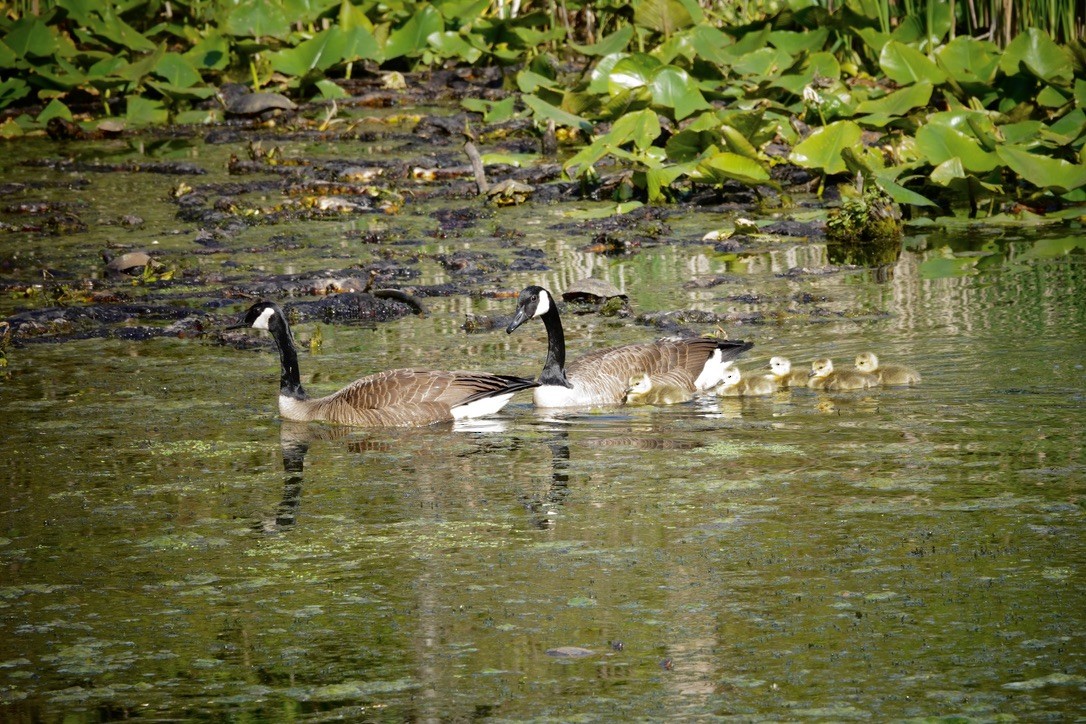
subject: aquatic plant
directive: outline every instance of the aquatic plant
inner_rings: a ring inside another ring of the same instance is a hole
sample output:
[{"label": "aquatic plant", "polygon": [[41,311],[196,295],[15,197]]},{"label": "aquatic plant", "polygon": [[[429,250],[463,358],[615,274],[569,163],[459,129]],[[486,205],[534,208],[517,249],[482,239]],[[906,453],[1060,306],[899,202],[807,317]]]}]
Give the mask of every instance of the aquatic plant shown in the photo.
[{"label": "aquatic plant", "polygon": [[[798,166],[820,179],[861,173],[895,203],[943,213],[961,205],[975,216],[1013,202],[1025,207],[1086,202],[1086,48],[1074,2],[1023,3],[1013,19],[998,14],[995,5],[857,1],[843,3],[761,2],[734,8],[685,0],[641,0],[628,4],[564,3],[557,13],[538,3],[451,2],[312,0],[218,2],[139,0],[122,3],[55,0],[36,15],[17,5],[0,20],[0,114],[0,137],[43,129],[50,120],[121,114],[129,125],[214,122],[225,113],[215,94],[224,81],[243,81],[257,89],[273,85],[297,98],[346,96],[337,80],[350,79],[359,65],[391,72],[451,65],[511,65],[517,94],[498,100],[467,99],[463,106],[490,124],[518,116],[555,129],[569,150],[562,167],[588,190],[598,190],[602,171],[620,170],[629,180],[616,186],[617,200],[675,201],[705,189],[780,190],[782,169]],[[973,37],[989,21],[988,37]]]}]

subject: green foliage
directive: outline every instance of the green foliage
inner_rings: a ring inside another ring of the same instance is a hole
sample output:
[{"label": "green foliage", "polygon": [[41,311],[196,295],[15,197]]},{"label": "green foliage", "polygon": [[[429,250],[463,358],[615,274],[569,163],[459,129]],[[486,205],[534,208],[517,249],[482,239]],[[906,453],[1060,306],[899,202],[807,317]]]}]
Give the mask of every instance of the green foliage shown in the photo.
[{"label": "green foliage", "polygon": [[[571,150],[563,165],[569,174],[591,184],[606,163],[628,175],[620,193],[652,201],[680,198],[698,186],[742,185],[774,189],[773,166],[787,161],[826,177],[847,173],[901,205],[968,204],[971,213],[1003,199],[1079,202],[1086,195],[1086,53],[1081,43],[1060,44],[1051,33],[1077,39],[1083,28],[1055,2],[1047,16],[1028,2],[1020,14],[1036,22],[1010,34],[983,6],[978,12],[1001,30],[993,42],[968,36],[973,23],[963,4],[860,2],[843,3],[773,2],[712,5],[689,0],[635,0],[629,4],[568,0],[562,12],[594,20],[594,25],[568,22],[538,0],[526,0],[517,14],[510,4],[481,0],[394,0],[300,0],[211,2],[199,0],[101,2],[56,0],[40,16],[7,14],[0,19],[0,111],[36,103],[34,113],[8,118],[0,127],[4,138],[39,129],[52,117],[80,117],[74,98],[98,97],[102,112],[121,109],[131,125],[207,119],[210,112],[198,108],[223,82],[276,83],[295,96],[344,97],[334,79],[349,76],[357,63],[399,71],[467,63],[510,65],[517,93],[500,100],[465,100],[464,106],[491,124],[518,116],[575,130],[586,143]],[[791,147],[788,156],[769,152],[770,144]]]}]

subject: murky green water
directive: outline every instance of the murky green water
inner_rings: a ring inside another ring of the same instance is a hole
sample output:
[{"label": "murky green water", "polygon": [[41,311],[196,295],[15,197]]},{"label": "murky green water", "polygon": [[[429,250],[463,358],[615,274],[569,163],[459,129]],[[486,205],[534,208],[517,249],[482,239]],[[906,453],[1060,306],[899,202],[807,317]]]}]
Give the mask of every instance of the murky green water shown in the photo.
[{"label": "murky green water", "polygon": [[[266,720],[667,719],[876,720],[947,716],[1065,720],[1081,718],[1086,697],[1086,626],[1083,427],[1086,392],[1086,257],[1080,229],[915,232],[892,270],[786,275],[792,267],[823,267],[828,251],[820,244],[775,244],[762,253],[725,256],[700,243],[659,246],[617,259],[576,251],[589,240],[558,229],[564,209],[558,205],[499,211],[497,222],[525,230],[524,245],[545,249],[552,272],[505,274],[508,289],[539,282],[558,290],[589,272],[624,286],[636,312],[698,308],[771,323],[725,325],[729,334],[756,342],[743,367],[755,368],[777,353],[801,363],[825,354],[844,364],[867,348],[922,370],[921,387],[834,395],[800,390],[765,399],[555,415],[534,412],[526,394],[493,420],[407,431],[281,426],[274,414],[276,359],[270,352],[238,351],[201,339],[95,340],[14,348],[0,390],[5,490],[0,519],[0,718],[11,721],[93,721],[124,717]],[[303,374],[314,389],[331,390],[370,370],[401,365],[469,366],[534,376],[545,352],[542,326],[470,336],[459,330],[466,313],[512,313],[513,300],[430,299],[433,314],[370,328],[322,325],[323,351],[302,356]],[[565,318],[570,353],[655,336],[654,329],[591,315]],[[340,241],[361,224],[426,228],[426,211],[408,208],[403,215],[320,226],[321,248],[345,248],[337,267],[375,252]],[[95,266],[79,249],[94,244],[95,229],[76,240],[3,238],[6,259],[28,244],[43,257]],[[161,233],[174,222],[156,200],[145,214],[159,223],[142,234],[182,251],[189,242]],[[722,223],[719,214],[672,220],[675,237],[689,240]],[[425,242],[427,249],[471,247],[505,254],[503,242],[485,238]],[[685,286],[718,273],[732,280],[709,289]],[[444,281],[442,268],[423,262],[423,284]],[[237,247],[282,230],[258,228],[245,232]],[[321,256],[296,262],[321,269]],[[295,330],[304,341],[316,325]]]}]

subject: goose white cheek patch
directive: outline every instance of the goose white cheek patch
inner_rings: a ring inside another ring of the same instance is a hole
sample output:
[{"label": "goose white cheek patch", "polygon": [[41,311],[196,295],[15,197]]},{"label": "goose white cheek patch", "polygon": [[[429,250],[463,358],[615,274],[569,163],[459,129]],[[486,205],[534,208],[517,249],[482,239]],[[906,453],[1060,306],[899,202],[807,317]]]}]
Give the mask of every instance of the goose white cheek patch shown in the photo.
[{"label": "goose white cheek patch", "polygon": [[548,312],[551,307],[550,295],[546,291],[539,293],[539,298],[534,316],[535,317],[540,317]]},{"label": "goose white cheek patch", "polygon": [[274,316],[274,310],[269,307],[263,311],[257,319],[253,323],[253,328],[263,330],[269,330],[270,319]]}]

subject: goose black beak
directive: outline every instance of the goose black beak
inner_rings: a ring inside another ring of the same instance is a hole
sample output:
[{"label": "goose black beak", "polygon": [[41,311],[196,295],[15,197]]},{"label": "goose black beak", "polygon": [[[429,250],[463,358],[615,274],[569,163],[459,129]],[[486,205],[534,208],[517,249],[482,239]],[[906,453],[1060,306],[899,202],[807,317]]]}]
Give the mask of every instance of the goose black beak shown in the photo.
[{"label": "goose black beak", "polygon": [[224,328],[224,330],[233,330],[245,328],[250,326],[244,323],[229,325]]},{"label": "goose black beak", "polygon": [[531,317],[526,312],[522,307],[518,307],[512,320],[506,329],[507,333],[511,333]]}]

